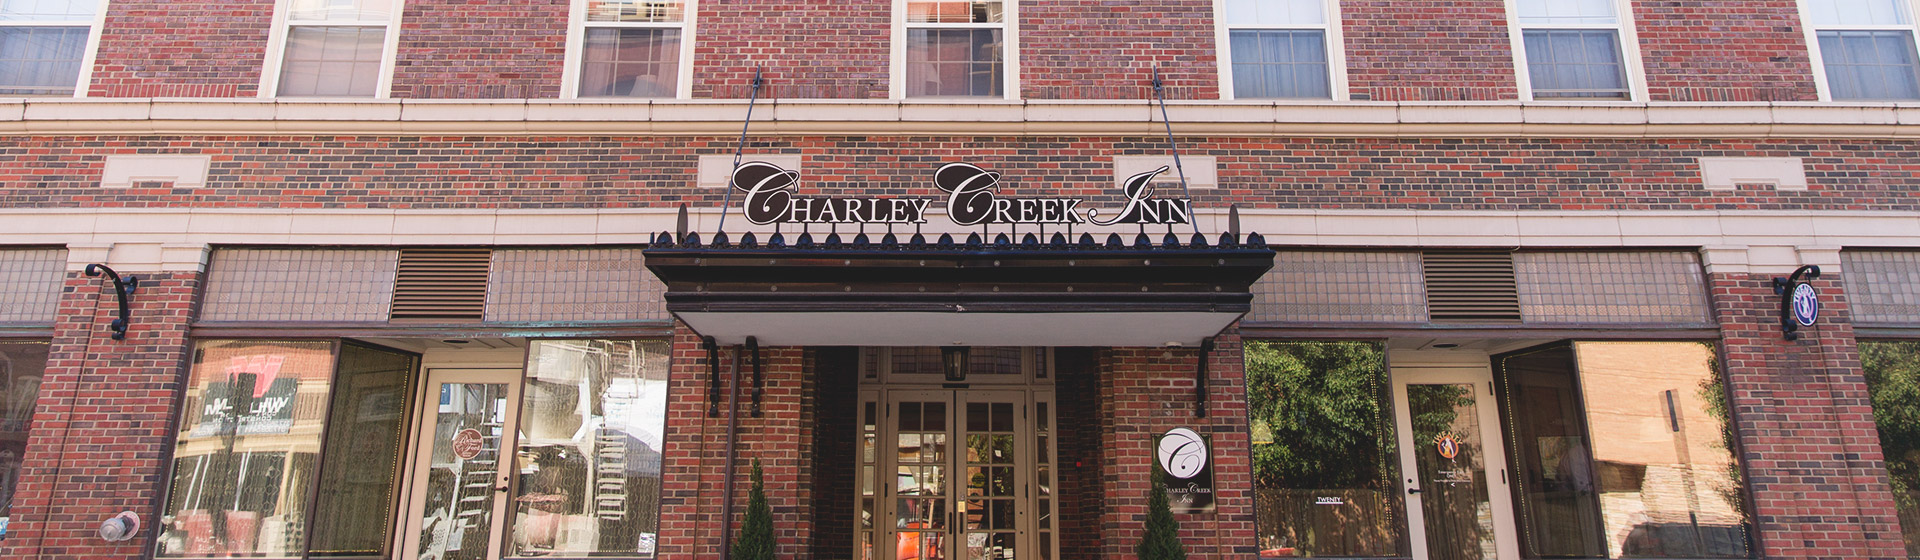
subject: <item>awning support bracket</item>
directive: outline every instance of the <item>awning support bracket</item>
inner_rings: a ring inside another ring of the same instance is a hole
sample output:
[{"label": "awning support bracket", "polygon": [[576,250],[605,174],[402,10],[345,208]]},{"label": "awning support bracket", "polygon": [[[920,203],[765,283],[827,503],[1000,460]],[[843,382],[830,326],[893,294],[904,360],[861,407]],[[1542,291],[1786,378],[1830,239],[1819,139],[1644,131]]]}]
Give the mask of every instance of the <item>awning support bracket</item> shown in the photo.
[{"label": "awning support bracket", "polygon": [[[1156,62],[1153,68],[1152,83],[1153,90],[1159,105],[1162,120],[1166,130],[1169,146],[1180,181],[1182,190],[1182,197],[1191,202],[1187,176],[1184,173],[1184,169],[1166,107],[1164,87],[1164,83],[1159,71],[1159,66]],[[1196,235],[1200,233],[1197,217],[1190,222]]]},{"label": "awning support bracket", "polygon": [[1206,418],[1208,411],[1208,392],[1207,387],[1209,376],[1209,366],[1210,356],[1215,347],[1214,338],[1209,337],[1202,340],[1200,348],[1195,380],[1196,418]]},{"label": "awning support bracket", "polygon": [[[762,67],[756,66],[751,88],[749,103],[734,157],[732,171],[738,172],[744,152],[744,147],[754,108],[757,103],[757,99],[764,82],[762,75]],[[724,227],[728,211],[732,206],[731,199],[735,186],[730,173],[722,208],[721,217],[716,232],[716,239],[724,232]]]},{"label": "awning support bracket", "polygon": [[720,371],[717,340],[711,336],[703,336],[702,342],[707,354],[707,362],[710,369],[708,398],[709,402],[708,417],[715,417],[719,415],[718,407],[721,394],[720,385]]}]

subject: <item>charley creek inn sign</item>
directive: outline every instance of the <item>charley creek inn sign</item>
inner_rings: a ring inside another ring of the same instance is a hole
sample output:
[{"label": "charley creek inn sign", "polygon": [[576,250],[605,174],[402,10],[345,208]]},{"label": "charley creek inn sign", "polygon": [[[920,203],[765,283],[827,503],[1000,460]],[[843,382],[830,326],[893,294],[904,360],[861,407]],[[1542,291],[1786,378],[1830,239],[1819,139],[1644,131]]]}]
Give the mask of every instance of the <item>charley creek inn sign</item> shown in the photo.
[{"label": "charley creek inn sign", "polygon": [[[989,224],[1030,224],[1157,225],[1190,223],[1192,214],[1192,200],[1153,198],[1150,183],[1154,177],[1169,170],[1165,167],[1131,176],[1123,184],[1126,202],[1120,211],[1105,220],[1101,209],[1081,209],[1082,198],[1017,198],[1000,196],[999,174],[968,163],[946,163],[934,173],[934,185],[948,194],[946,212],[950,220],[962,226]],[[744,212],[752,224],[920,224],[926,222],[930,199],[886,198],[805,197],[794,195],[800,174],[769,163],[756,161],[742,164],[732,174],[732,187],[745,193]]]}]

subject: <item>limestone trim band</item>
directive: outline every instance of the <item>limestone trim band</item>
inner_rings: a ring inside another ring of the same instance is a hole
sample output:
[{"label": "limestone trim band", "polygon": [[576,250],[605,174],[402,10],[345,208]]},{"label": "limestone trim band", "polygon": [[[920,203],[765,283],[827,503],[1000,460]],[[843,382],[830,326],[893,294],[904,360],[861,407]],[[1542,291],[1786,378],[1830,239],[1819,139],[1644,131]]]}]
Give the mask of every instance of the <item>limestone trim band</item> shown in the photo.
[{"label": "limestone trim band", "polygon": [[[1170,101],[1167,113],[1185,135],[1324,137],[1460,137],[1464,136],[1662,138],[1685,137],[1742,138],[1920,138],[1920,103],[1755,102],[1751,103],[1596,102],[1364,102]],[[502,134],[726,135],[737,131],[747,112],[747,100],[442,100],[86,98],[0,99],[0,134],[388,134],[393,135]],[[1162,124],[1147,100],[1097,100],[917,101],[901,100],[771,100],[755,116],[755,134],[772,136],[927,134],[1010,135],[1127,135],[1156,133]]]}]

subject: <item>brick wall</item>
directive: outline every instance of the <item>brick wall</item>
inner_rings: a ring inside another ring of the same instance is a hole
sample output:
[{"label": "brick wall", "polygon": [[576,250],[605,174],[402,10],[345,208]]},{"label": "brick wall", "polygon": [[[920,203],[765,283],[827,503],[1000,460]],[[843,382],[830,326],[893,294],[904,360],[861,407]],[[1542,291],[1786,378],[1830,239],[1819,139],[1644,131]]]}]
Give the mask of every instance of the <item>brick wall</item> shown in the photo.
[{"label": "brick wall", "polygon": [[1739,102],[1744,101],[1809,101],[1817,99],[1811,63],[1796,0],[1691,0],[1685,1],[1633,2],[1634,15],[1651,101]]},{"label": "brick wall", "polygon": [[812,494],[807,453],[815,428],[802,412],[803,351],[798,348],[763,348],[765,388],[761,418],[750,416],[751,361],[742,359],[733,518],[723,518],[727,416],[726,394],[733,355],[730,347],[720,353],[722,379],[720,417],[707,417],[708,373],[706,355],[697,336],[682,324],[676,324],[669,387],[669,401],[663,465],[663,485],[659,552],[663,558],[690,559],[719,559],[722,523],[730,524],[737,539],[751,487],[749,480],[753,459],[761,460],[779,557],[804,556],[812,536]]},{"label": "brick wall", "polygon": [[271,24],[274,0],[229,0],[218,2],[183,2],[172,0],[116,0],[109,3],[89,95],[101,97],[249,97],[257,95]]},{"label": "brick wall", "polygon": [[891,38],[892,4],[889,0],[843,0],[829,3],[798,0],[702,0],[698,5],[698,40],[694,58],[693,98],[747,98],[756,67],[763,67],[767,86],[760,94],[761,98],[884,98],[888,97]]},{"label": "brick wall", "polygon": [[1343,0],[1341,4],[1351,98],[1358,100],[1510,100],[1519,97],[1504,2],[1500,0]]},{"label": "brick wall", "polygon": [[1822,322],[1804,330],[1800,341],[1784,341],[1778,325],[1779,296],[1772,294],[1771,276],[1717,273],[1710,276],[1714,308],[1722,327],[1723,353],[1739,436],[1763,555],[1769,558],[1898,558],[1906,555],[1847,311],[1844,282],[1832,273],[1815,282],[1823,297]]},{"label": "brick wall", "polygon": [[1101,401],[1079,396],[1100,394],[1101,371],[1097,350],[1088,348],[1057,348],[1055,352],[1056,425],[1059,431],[1055,443],[1058,462],[1056,489],[1060,559],[1096,558],[1104,541],[1100,531],[1106,493],[1101,483],[1105,461],[1101,450],[1102,438]]},{"label": "brick wall", "polygon": [[[1249,138],[1191,138],[1182,141],[1183,153],[1217,157],[1221,187],[1192,192],[1199,205],[1286,208],[1551,210],[1920,210],[1920,161],[1914,158],[1920,143],[1896,140],[1368,139]],[[719,206],[724,190],[693,186],[698,154],[730,153],[736,138],[476,137],[13,137],[0,138],[1,207],[46,207],[510,208],[665,207],[681,202]],[[967,137],[939,140],[905,137],[768,138],[758,152],[805,154],[801,193],[938,197],[929,177],[941,162],[969,161],[1003,173],[1007,193],[1084,197],[1096,204],[1114,203],[1111,160],[1114,155],[1165,154],[1165,141],[1151,137]],[[1737,191],[1706,191],[1698,175],[1697,156],[1804,157],[1811,187],[1803,192],[1748,187]],[[205,153],[213,157],[205,186],[188,188],[162,184],[110,189],[97,187],[104,154]]]},{"label": "brick wall", "polygon": [[1155,0],[1128,2],[1097,0],[1074,0],[1046,2],[1023,2],[1020,7],[1020,52],[1022,97],[1036,99],[1151,99],[1152,68],[1159,63],[1169,99],[1218,99],[1218,73],[1212,0]]},{"label": "brick wall", "polygon": [[[147,538],[158,514],[156,500],[172,441],[170,426],[178,414],[178,392],[189,358],[185,329],[200,278],[198,273],[142,273],[131,311],[134,319],[124,340],[113,340],[108,325],[119,315],[110,280],[72,273],[68,276],[30,433],[7,538],[0,542],[0,557],[51,560],[101,560],[138,558],[152,549]],[[141,537],[121,543],[109,543],[96,537],[99,523],[122,511],[134,511],[142,517],[148,530]]]},{"label": "brick wall", "polygon": [[809,447],[801,453],[809,467],[813,533],[806,543],[812,559],[852,559],[854,550],[855,497],[858,491],[856,476],[860,468],[855,458],[861,456],[861,442],[854,436],[857,432],[859,393],[858,348],[809,348],[806,353],[806,376],[807,396],[803,403],[803,414],[812,416],[814,429]]},{"label": "brick wall", "polygon": [[564,62],[570,0],[527,0],[512,2],[496,2],[481,0],[412,0],[405,3],[395,61],[392,96],[398,98],[558,98]]},{"label": "brick wall", "polygon": [[1244,450],[1251,448],[1244,392],[1245,382],[1243,355],[1238,335],[1218,337],[1216,350],[1209,355],[1209,397],[1207,418],[1195,418],[1193,382],[1199,353],[1192,349],[1116,348],[1101,351],[1100,399],[1104,462],[1102,485],[1106,492],[1101,533],[1103,555],[1108,558],[1130,558],[1142,534],[1153,468],[1152,436],[1176,427],[1188,427],[1212,438],[1217,510],[1211,513],[1174,515],[1180,526],[1179,534],[1190,558],[1246,558],[1256,553],[1251,463]]}]

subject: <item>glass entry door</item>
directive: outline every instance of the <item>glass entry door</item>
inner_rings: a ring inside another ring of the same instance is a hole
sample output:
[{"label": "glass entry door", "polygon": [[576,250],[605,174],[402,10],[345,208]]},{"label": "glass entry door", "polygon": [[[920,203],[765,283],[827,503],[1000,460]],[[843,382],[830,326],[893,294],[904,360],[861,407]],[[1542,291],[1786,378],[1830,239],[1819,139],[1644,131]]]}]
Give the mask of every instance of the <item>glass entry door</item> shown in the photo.
[{"label": "glass entry door", "polygon": [[417,560],[485,560],[499,557],[500,531],[512,471],[502,463],[511,459],[502,450],[512,448],[520,397],[520,370],[436,369],[428,373],[416,441],[406,521],[402,558]]},{"label": "glass entry door", "polygon": [[888,391],[879,424],[880,470],[879,492],[878,539],[865,557],[875,560],[949,560],[1052,559],[1051,515],[1050,472],[1053,450],[1043,432],[1048,421],[1035,422],[1035,414],[1047,414],[1050,398],[1025,391],[909,390]]},{"label": "glass entry door", "polygon": [[1492,560],[1496,558],[1518,558],[1505,463],[1489,369],[1470,368],[1396,368],[1392,370],[1394,403],[1408,522],[1413,555],[1416,560]]}]

